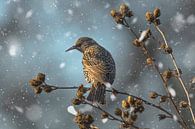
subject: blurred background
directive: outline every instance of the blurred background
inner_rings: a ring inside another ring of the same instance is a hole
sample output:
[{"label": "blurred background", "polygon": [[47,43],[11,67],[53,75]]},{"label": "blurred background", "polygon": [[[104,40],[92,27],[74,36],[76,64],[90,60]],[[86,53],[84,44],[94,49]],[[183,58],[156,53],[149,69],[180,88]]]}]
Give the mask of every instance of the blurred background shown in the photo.
[{"label": "blurred background", "polygon": [[[77,39],[82,36],[90,36],[112,53],[115,60],[117,69],[116,78],[113,87],[123,91],[126,91],[134,95],[148,99],[148,92],[154,91],[165,95],[161,80],[154,69],[145,66],[145,58],[142,53],[130,43],[135,37],[121,26],[115,24],[110,14],[110,10],[114,8],[118,8],[121,3],[127,3],[134,13],[134,17],[128,21],[137,34],[147,28],[148,24],[145,20],[145,13],[148,9],[152,11],[155,7],[159,7],[162,12],[161,21],[162,25],[160,26],[165,33],[168,41],[174,50],[174,54],[179,66],[183,71],[183,77],[187,85],[195,73],[195,0],[120,0],[100,0],[102,1],[91,0],[0,0],[0,129],[66,129],[79,128],[72,120],[75,117],[67,112],[67,107],[71,105],[71,99],[76,95],[74,90],[65,91],[61,90],[47,94],[35,95],[27,82],[39,72],[44,72],[47,76],[47,83],[60,86],[77,86],[85,82],[82,70],[82,55],[77,51],[65,53],[65,50],[74,44]],[[148,106],[144,113],[140,115],[136,125],[143,128],[160,129],[177,129],[181,127],[174,121],[169,119],[159,122],[157,115],[161,112]],[[169,57],[154,49],[158,47],[157,43],[152,40],[146,43],[161,70],[168,68],[173,68]],[[88,107],[79,107],[83,110],[91,110],[93,116],[97,117],[95,124],[102,129],[118,129],[118,122],[109,121],[103,125],[97,110],[92,110]],[[176,100],[185,98],[179,84],[173,79],[169,86],[176,92]],[[112,102],[108,93],[106,111],[113,112],[115,107],[120,107],[120,103]],[[188,121],[188,125],[195,129],[191,124],[191,118],[188,112],[183,111],[183,115]],[[152,26],[152,33],[162,41],[161,38]],[[195,106],[194,91],[190,95],[193,103],[193,107]],[[116,98],[119,101],[124,98]],[[168,108],[166,104],[163,107]],[[159,101],[153,101],[154,103]]]}]

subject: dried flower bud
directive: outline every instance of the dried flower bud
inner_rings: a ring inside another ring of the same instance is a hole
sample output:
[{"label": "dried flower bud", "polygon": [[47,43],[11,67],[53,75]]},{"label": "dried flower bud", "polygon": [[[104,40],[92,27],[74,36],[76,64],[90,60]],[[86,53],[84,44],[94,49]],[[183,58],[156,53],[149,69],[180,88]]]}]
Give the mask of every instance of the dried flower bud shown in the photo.
[{"label": "dried flower bud", "polygon": [[137,39],[136,38],[133,42],[133,45],[137,46],[135,47],[140,47],[141,46],[141,42]]},{"label": "dried flower bud", "polygon": [[81,100],[76,98],[77,99],[73,99],[72,102],[73,105],[79,105],[83,102]]},{"label": "dried flower bud", "polygon": [[94,122],[94,121],[93,117],[89,114],[88,113],[85,117],[87,123],[90,124]]},{"label": "dried flower bud", "polygon": [[34,87],[33,89],[35,94],[40,94],[42,91],[42,89],[39,85],[38,87]]},{"label": "dried flower bud", "polygon": [[120,15],[116,15],[114,18],[115,22],[118,24],[123,24],[123,19]]},{"label": "dried flower bud", "polygon": [[149,97],[152,99],[155,99],[159,96],[158,93],[152,91],[152,92],[149,93]]},{"label": "dried flower bud", "polygon": [[43,86],[43,90],[47,93],[51,93],[50,92],[56,89],[52,89],[54,88],[50,86],[45,86],[44,88]]},{"label": "dried flower bud", "polygon": [[166,80],[171,78],[172,76],[172,72],[169,70],[165,70],[162,74],[163,78]]},{"label": "dried flower bud", "polygon": [[138,120],[137,119],[137,114],[131,114],[131,119],[134,121]]},{"label": "dried flower bud", "polygon": [[166,96],[161,96],[160,99],[160,103],[166,102],[166,101],[168,97]]},{"label": "dried flower bud", "polygon": [[154,60],[150,57],[149,56],[146,60],[147,65],[152,65]]},{"label": "dried flower bud", "polygon": [[126,17],[132,17],[133,16],[133,12],[129,10],[126,14]]},{"label": "dried flower bud", "polygon": [[123,100],[122,102],[122,106],[124,109],[128,109],[130,106],[128,102],[126,101],[128,100]]},{"label": "dried flower bud", "polygon": [[154,24],[157,26],[161,24],[160,19],[158,19],[158,18],[154,20]]},{"label": "dried flower bud", "polygon": [[122,115],[122,110],[120,108],[116,108],[115,111],[115,115],[120,116]]},{"label": "dried flower bud", "polygon": [[181,101],[179,104],[179,105],[181,108],[185,108],[189,106],[188,104],[189,103],[185,101]]},{"label": "dried flower bud", "polygon": [[155,8],[153,12],[155,18],[159,17],[161,14],[160,9],[159,8]]},{"label": "dried flower bud", "polygon": [[144,102],[140,99],[136,99],[135,104],[137,106],[141,106],[143,103]]},{"label": "dried flower bud", "polygon": [[77,91],[76,95],[79,99],[83,98],[83,92],[79,91]]},{"label": "dried flower bud", "polygon": [[129,7],[125,4],[121,4],[119,8],[119,12],[124,16],[126,15],[129,10]]},{"label": "dried flower bud", "polygon": [[78,88],[77,92],[78,91],[79,91],[83,93],[83,94],[87,92],[88,90],[88,88],[85,88],[82,83]]},{"label": "dried flower bud", "polygon": [[123,119],[124,118],[128,118],[129,116],[129,111],[123,111],[122,114]]},{"label": "dried flower bud", "polygon": [[133,97],[132,96],[128,96],[127,99],[127,103],[128,101],[129,105],[133,105],[134,103],[135,102]]},{"label": "dried flower bud", "polygon": [[113,9],[110,11],[111,16],[114,17],[116,16],[117,11]]},{"label": "dried flower bud", "polygon": [[159,121],[162,120],[163,120],[168,117],[164,114],[159,114],[158,117],[159,117]]},{"label": "dried flower bud", "polygon": [[30,85],[36,87],[42,84],[42,81],[40,81],[36,79],[31,79],[29,82]]},{"label": "dried flower bud", "polygon": [[137,111],[141,113],[145,110],[144,106],[139,106],[137,109]]},{"label": "dried flower bud", "polygon": [[158,49],[163,49],[164,50],[166,46],[166,44],[165,43],[161,43],[160,48]]},{"label": "dried flower bud", "polygon": [[145,15],[147,21],[149,22],[153,22],[154,18],[153,14],[151,12],[147,11]]},{"label": "dried flower bud", "polygon": [[101,116],[101,120],[102,119],[108,118],[108,113],[104,112],[102,112]]},{"label": "dried flower bud", "polygon": [[166,53],[171,54],[172,52],[172,48],[168,46],[166,46],[164,50],[165,50]]},{"label": "dried flower bud", "polygon": [[45,81],[45,74],[41,73],[38,73],[37,78],[36,79],[43,82]]}]

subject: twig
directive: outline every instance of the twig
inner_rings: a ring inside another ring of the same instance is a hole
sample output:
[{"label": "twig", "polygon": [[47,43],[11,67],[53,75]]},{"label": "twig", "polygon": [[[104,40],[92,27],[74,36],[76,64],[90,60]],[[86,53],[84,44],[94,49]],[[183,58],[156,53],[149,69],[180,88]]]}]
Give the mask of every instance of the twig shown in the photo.
[{"label": "twig", "polygon": [[[172,60],[174,66],[177,72],[177,78],[179,81],[181,85],[181,86],[183,89],[187,98],[187,99],[189,106],[190,113],[192,117],[194,125],[195,123],[195,118],[192,108],[191,102],[188,91],[187,90],[183,80],[181,76],[181,73],[180,72],[174,56],[173,53],[170,53],[169,55]],[[166,46],[168,47],[169,46],[165,36],[163,32],[161,30],[157,25],[154,25],[155,27],[161,35],[164,41]]]},{"label": "twig", "polygon": [[[163,77],[158,67],[154,62],[153,64],[152,64],[154,68],[155,68],[161,79],[163,83],[163,85],[167,93],[169,98],[170,98],[171,102],[173,105],[178,115],[182,121],[183,122],[182,126],[187,129],[188,127],[181,114],[179,110],[172,97],[172,96],[169,91],[167,87],[168,86],[166,81]],[[147,57],[152,58],[152,57],[149,52],[148,50],[142,42],[141,46],[142,50]],[[126,24],[125,27],[128,27],[126,28],[132,32],[133,31],[134,33],[133,32],[134,36],[138,39],[139,38],[135,33],[131,28],[127,22],[124,23]]]},{"label": "twig", "polygon": [[[99,106],[94,105],[84,100],[83,104],[87,104],[101,111],[106,113],[111,119],[109,120],[113,120],[118,121],[122,123],[126,123],[127,124],[123,119],[120,119],[114,116],[110,113],[106,111]],[[129,126],[135,127],[133,128],[138,129],[140,128],[132,124]]]}]

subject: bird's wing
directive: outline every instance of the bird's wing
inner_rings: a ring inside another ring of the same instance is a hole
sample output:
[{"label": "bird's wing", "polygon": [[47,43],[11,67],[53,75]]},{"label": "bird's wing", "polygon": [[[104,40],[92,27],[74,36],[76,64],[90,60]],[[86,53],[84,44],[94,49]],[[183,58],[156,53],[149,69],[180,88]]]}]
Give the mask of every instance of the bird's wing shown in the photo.
[{"label": "bird's wing", "polygon": [[112,83],[114,79],[115,75],[115,63],[111,55],[108,51],[103,48],[95,48],[97,49],[92,49],[85,51],[83,59],[83,63],[89,73],[95,77],[98,81],[103,82],[108,82]]}]

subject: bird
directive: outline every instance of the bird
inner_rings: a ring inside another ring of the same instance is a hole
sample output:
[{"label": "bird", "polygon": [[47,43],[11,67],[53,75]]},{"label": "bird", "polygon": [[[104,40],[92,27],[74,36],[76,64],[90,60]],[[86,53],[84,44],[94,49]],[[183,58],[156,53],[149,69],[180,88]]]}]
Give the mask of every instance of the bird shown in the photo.
[{"label": "bird", "polygon": [[108,51],[103,47],[100,45],[93,39],[89,37],[81,37],[77,39],[75,45],[66,50],[66,52],[75,49],[81,52],[83,56],[82,61],[83,67],[83,71],[85,78],[85,80],[89,83],[91,83],[90,91],[86,99],[90,102],[95,103],[105,104],[105,101],[106,87],[110,87],[113,83],[115,78],[116,70],[115,62],[112,56],[109,51]]}]

